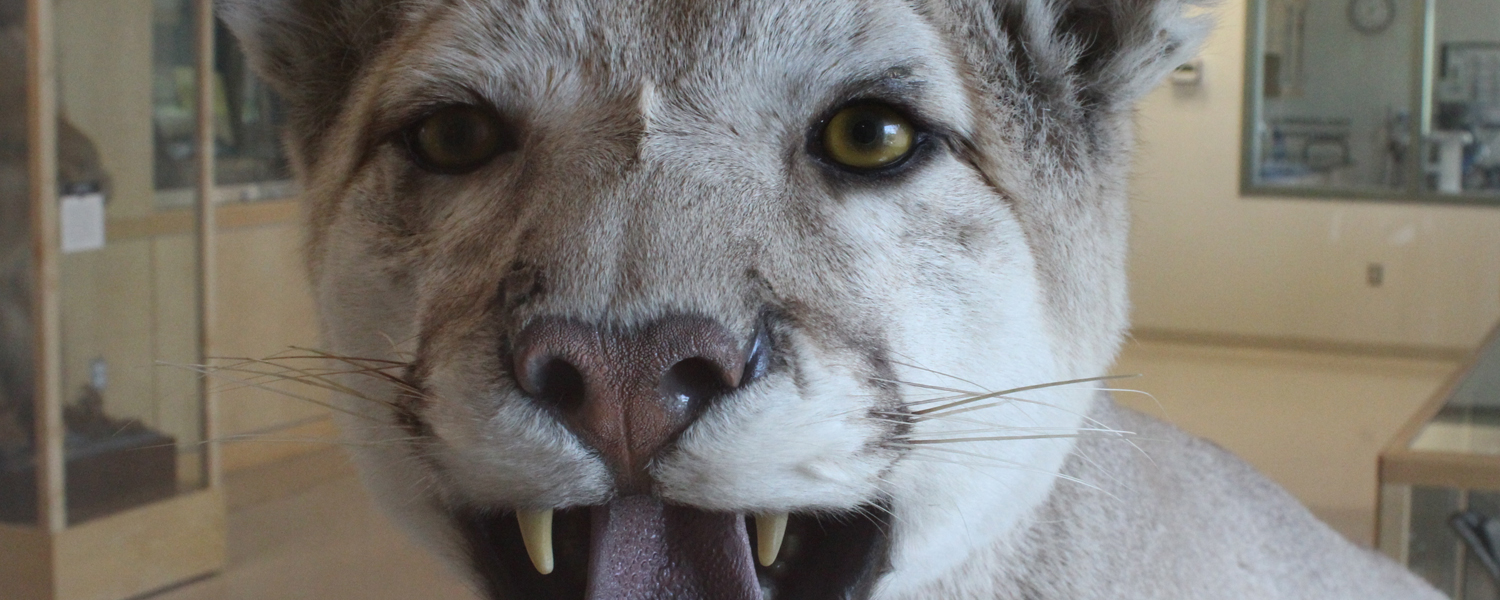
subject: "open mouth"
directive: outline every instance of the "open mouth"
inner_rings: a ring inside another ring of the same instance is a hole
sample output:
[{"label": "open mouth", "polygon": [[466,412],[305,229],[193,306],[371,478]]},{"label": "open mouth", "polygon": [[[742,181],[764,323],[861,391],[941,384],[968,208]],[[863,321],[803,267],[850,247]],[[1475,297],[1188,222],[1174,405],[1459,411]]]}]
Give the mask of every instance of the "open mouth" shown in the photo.
[{"label": "open mouth", "polygon": [[464,538],[471,563],[490,600],[641,600],[667,598],[686,600],[820,600],[865,598],[888,564],[888,509],[878,504],[844,514],[799,514],[753,517],[668,505],[648,496],[625,496],[599,506],[538,513],[476,510],[458,510],[454,517]]}]

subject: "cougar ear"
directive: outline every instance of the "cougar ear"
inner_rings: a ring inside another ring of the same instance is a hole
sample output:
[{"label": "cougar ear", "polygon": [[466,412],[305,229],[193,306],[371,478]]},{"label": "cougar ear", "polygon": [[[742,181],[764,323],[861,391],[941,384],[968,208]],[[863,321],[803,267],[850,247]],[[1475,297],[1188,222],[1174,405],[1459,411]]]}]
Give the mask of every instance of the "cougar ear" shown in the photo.
[{"label": "cougar ear", "polygon": [[1127,108],[1155,86],[1169,71],[1195,53],[1213,24],[1207,16],[1189,14],[1211,0],[948,0],[970,45],[971,59],[988,65],[986,70],[999,86],[1031,96],[1030,100],[1053,111],[1049,118],[1110,112]]},{"label": "cougar ear", "polygon": [[404,17],[406,3],[383,0],[216,0],[216,11],[244,48],[252,68],[276,89],[288,103],[294,142],[304,156],[327,124],[333,122],[359,72],[392,36]]},{"label": "cougar ear", "polygon": [[1153,88],[1171,71],[1196,53],[1212,27],[1212,20],[1201,12],[1203,0],[1063,0],[1056,5],[1056,34],[1072,51],[1072,71],[1079,76],[1083,97],[1098,101],[1101,107],[1113,109],[1133,104]]}]

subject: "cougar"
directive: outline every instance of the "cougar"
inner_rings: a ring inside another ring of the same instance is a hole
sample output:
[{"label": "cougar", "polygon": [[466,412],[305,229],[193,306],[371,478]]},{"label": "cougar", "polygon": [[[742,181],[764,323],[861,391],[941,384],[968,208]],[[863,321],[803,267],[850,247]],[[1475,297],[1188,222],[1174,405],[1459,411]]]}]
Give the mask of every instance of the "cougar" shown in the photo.
[{"label": "cougar", "polygon": [[308,264],[330,357],[346,365],[338,407],[364,480],[385,510],[489,599],[1435,598],[1438,593],[1394,563],[1345,541],[1276,486],[1225,451],[1113,403],[1106,374],[1128,325],[1125,265],[1132,105],[1194,51],[1210,27],[1202,9],[1179,0],[403,0],[220,0],[219,7],[257,69],[284,95],[291,113],[287,137],[306,203]]}]

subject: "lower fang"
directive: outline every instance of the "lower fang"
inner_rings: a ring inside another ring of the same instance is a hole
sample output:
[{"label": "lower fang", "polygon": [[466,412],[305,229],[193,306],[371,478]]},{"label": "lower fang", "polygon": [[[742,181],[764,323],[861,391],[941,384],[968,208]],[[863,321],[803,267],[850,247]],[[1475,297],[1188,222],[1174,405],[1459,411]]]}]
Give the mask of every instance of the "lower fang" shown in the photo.
[{"label": "lower fang", "polygon": [[781,513],[777,514],[763,514],[755,516],[757,531],[757,559],[762,566],[769,567],[776,561],[784,538],[788,519],[788,513]]}]

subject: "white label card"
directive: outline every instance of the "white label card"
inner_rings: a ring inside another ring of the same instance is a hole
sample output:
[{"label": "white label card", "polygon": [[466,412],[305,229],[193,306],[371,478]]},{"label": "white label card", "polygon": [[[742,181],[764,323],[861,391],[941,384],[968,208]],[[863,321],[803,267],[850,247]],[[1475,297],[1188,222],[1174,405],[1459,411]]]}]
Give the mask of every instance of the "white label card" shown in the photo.
[{"label": "white label card", "polygon": [[90,193],[64,196],[60,199],[59,213],[60,229],[60,246],[63,253],[75,253],[102,249],[106,244],[105,227],[105,199],[102,193]]}]

